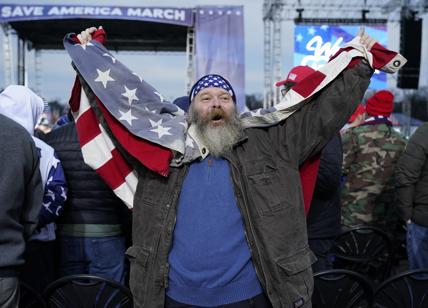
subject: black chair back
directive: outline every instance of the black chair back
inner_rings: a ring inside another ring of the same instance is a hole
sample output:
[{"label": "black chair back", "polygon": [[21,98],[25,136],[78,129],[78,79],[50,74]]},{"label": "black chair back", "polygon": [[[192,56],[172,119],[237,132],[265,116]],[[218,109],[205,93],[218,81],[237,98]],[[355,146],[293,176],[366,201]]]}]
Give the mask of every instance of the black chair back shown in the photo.
[{"label": "black chair back", "polygon": [[361,274],[347,270],[334,269],[316,273],[314,276],[314,290],[312,298],[312,304],[313,308],[370,308],[373,297],[373,291],[372,286],[368,280]]},{"label": "black chair back", "polygon": [[393,251],[391,241],[387,233],[378,228],[370,226],[359,226],[347,230],[337,237],[336,242],[331,251],[334,269],[348,269],[360,273],[376,283],[380,283],[386,279],[390,274],[393,261]]},{"label": "black chair back", "polygon": [[133,307],[132,295],[129,289],[112,280],[96,276],[95,275],[73,275],[60,278],[49,285],[44,292],[43,295],[49,307],[68,308],[88,308]]},{"label": "black chair back", "polygon": [[46,303],[41,294],[40,294],[35,290],[24,282],[20,282],[20,297],[19,308],[45,308],[47,307]]},{"label": "black chair back", "polygon": [[423,269],[421,270],[417,270],[409,271],[395,275],[384,282],[375,290],[373,306],[375,308],[421,308],[428,307],[428,269]]}]

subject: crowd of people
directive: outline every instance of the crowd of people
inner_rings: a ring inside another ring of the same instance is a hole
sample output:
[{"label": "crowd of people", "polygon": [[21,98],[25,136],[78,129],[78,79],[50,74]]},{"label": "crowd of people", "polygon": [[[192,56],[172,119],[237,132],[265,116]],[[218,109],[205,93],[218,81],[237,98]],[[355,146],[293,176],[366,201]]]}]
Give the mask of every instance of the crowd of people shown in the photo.
[{"label": "crowd of people", "polygon": [[[305,66],[294,67],[284,80],[277,83],[283,96],[281,103],[271,111],[256,111],[249,117],[238,117],[234,88],[223,76],[212,74],[201,77],[187,95],[173,102],[185,113],[185,152],[174,153],[167,176],[158,174],[131,157],[128,162],[138,173],[132,212],[98,173],[85,163],[75,117],[79,117],[74,109],[59,120],[51,132],[33,135],[44,106],[43,100],[27,87],[11,85],[0,94],[0,307],[18,307],[20,280],[41,292],[57,278],[75,274],[91,274],[110,279],[131,288],[135,307],[257,307],[310,307],[314,272],[334,268],[331,260],[327,257],[338,235],[347,228],[360,225],[377,226],[392,235],[401,225],[407,225],[408,269],[428,268],[428,124],[422,125],[408,141],[395,130],[389,118],[394,108],[394,95],[388,90],[379,90],[366,101],[362,101],[375,67],[367,55],[377,43],[362,31],[344,53],[345,57],[329,64],[330,70],[321,71],[327,78],[320,78],[320,72]],[[87,44],[104,29],[91,27],[72,37],[77,44]]]}]

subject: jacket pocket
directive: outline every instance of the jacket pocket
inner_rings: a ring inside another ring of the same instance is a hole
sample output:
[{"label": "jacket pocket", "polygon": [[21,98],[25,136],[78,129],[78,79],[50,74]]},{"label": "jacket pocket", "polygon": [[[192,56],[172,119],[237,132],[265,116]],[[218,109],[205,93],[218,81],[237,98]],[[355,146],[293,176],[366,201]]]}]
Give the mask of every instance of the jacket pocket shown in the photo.
[{"label": "jacket pocket", "polygon": [[150,256],[150,252],[146,249],[136,246],[132,246],[127,249],[125,253],[130,261],[130,278],[129,283],[131,291],[133,295],[134,301],[134,305],[137,307],[143,306],[147,288],[148,280],[147,264]]},{"label": "jacket pocket", "polygon": [[132,246],[127,249],[125,253],[130,261],[130,262],[134,262],[138,263],[141,267],[146,267],[147,262],[150,254],[148,250],[145,250],[137,246]]},{"label": "jacket pocket", "polygon": [[246,162],[248,170],[247,173],[249,189],[252,199],[258,212],[262,216],[273,215],[285,209],[289,205],[281,188],[281,180],[280,173],[275,163],[271,160],[267,159],[257,160]]},{"label": "jacket pocket", "polygon": [[316,260],[316,258],[312,251],[307,247],[297,253],[291,256],[277,258],[276,264],[277,263],[281,285],[280,290],[280,297],[284,307],[310,307],[311,299],[313,291],[313,274],[311,266]]}]

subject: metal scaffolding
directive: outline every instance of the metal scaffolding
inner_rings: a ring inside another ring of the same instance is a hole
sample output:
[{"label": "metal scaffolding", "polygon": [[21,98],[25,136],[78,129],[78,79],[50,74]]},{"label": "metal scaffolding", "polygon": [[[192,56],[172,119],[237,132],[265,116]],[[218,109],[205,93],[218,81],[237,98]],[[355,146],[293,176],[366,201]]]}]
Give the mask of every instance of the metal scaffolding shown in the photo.
[{"label": "metal scaffolding", "polygon": [[195,65],[194,61],[195,55],[195,28],[193,27],[188,27],[186,42],[186,71],[185,92],[188,94],[194,82],[195,76]]},{"label": "metal scaffolding", "polygon": [[41,89],[42,85],[41,83],[42,77],[42,57],[41,50],[38,49],[34,51],[34,55],[35,71],[35,86],[34,88],[36,93],[41,93]]},{"label": "metal scaffolding", "polygon": [[281,78],[282,60],[281,62],[282,50],[281,31],[281,27],[283,4],[281,0],[269,0],[264,3],[263,21],[264,23],[264,68],[265,80],[264,84],[265,88],[264,95],[264,108],[271,106],[279,99],[279,90],[272,87],[273,83]]},{"label": "metal scaffolding", "polygon": [[263,8],[264,36],[264,106],[269,107],[279,102],[278,90],[274,86],[274,81],[281,79],[281,22],[287,20],[291,20],[297,23],[360,23],[362,24],[374,22],[399,21],[403,14],[407,12],[421,14],[428,11],[428,0],[391,0],[387,1],[383,0],[265,0]]}]

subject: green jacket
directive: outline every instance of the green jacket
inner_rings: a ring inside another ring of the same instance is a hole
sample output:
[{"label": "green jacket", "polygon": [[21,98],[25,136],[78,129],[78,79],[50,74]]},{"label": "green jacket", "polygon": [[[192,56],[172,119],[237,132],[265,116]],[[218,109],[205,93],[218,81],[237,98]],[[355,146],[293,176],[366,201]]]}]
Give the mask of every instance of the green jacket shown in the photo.
[{"label": "green jacket", "polygon": [[381,227],[389,221],[397,218],[396,209],[393,208],[394,198],[394,169],[399,156],[404,149],[406,143],[404,138],[393,129],[391,125],[385,123],[373,124],[364,124],[347,130],[342,137],[344,154],[343,167],[343,174],[346,178],[341,198],[342,204],[342,224],[349,226],[360,224],[374,224]]},{"label": "green jacket", "polygon": [[[372,70],[364,63],[345,71],[310,102],[280,124],[266,128],[250,128],[245,130],[245,135],[235,146],[231,153],[225,157],[230,163],[232,179],[238,206],[241,212],[249,248],[251,252],[257,275],[274,308],[287,307],[311,307],[311,299],[313,288],[311,264],[315,261],[315,257],[308,247],[304,209],[300,180],[299,167],[307,158],[319,152],[324,146],[345,123],[361,99],[368,85]],[[133,293],[135,307],[160,308],[164,306],[165,290],[168,286],[168,255],[172,242],[179,194],[188,169],[188,165],[172,168],[167,179],[146,169],[138,169],[139,180],[135,197],[133,213],[133,246],[126,251],[131,261],[130,287]]]}]

